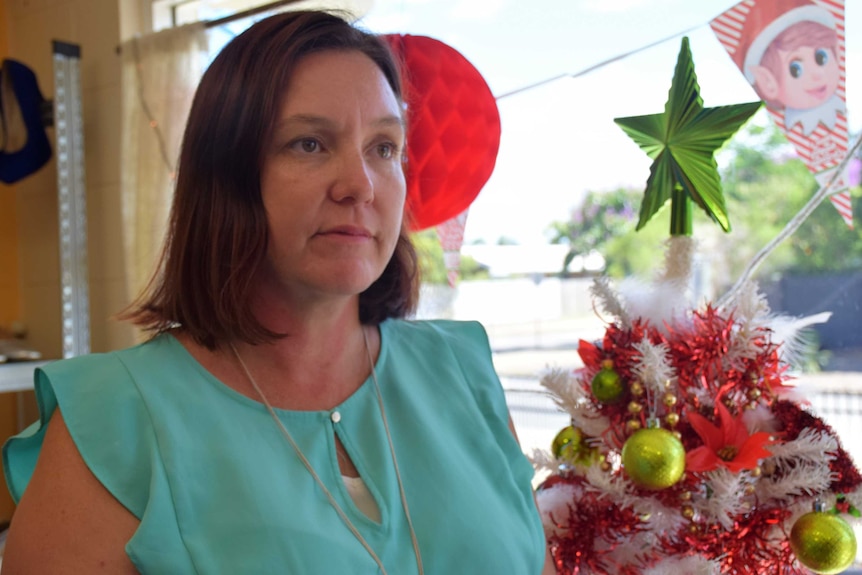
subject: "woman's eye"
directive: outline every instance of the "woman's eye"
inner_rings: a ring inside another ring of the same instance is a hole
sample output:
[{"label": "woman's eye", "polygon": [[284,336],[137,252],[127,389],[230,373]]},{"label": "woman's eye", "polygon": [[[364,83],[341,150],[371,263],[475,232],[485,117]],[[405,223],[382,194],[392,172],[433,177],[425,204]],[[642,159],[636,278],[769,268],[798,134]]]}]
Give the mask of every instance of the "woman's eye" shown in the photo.
[{"label": "woman's eye", "polygon": [[820,48],[815,51],[815,60],[818,65],[821,66],[825,65],[829,59],[829,55],[827,49]]},{"label": "woman's eye", "polygon": [[376,148],[378,155],[382,158],[387,159],[391,158],[395,155],[396,151],[395,145],[390,143],[384,143],[382,144],[378,144]]},{"label": "woman's eye", "polygon": [[803,72],[803,68],[802,63],[798,60],[793,60],[789,65],[789,71],[790,75],[794,78],[799,78]]},{"label": "woman's eye", "polygon": [[310,138],[303,138],[293,142],[290,147],[305,153],[312,153],[319,152],[321,148],[320,143],[316,139]]}]

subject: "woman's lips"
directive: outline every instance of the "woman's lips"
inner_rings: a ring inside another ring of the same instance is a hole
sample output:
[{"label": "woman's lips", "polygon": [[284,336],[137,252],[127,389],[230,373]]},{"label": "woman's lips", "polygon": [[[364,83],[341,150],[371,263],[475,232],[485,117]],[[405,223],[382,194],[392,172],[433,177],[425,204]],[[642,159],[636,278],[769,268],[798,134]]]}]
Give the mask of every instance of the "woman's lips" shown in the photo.
[{"label": "woman's lips", "polygon": [[361,226],[347,225],[339,225],[321,230],[317,235],[335,239],[354,240],[359,241],[369,239],[373,237],[372,233],[367,229]]}]

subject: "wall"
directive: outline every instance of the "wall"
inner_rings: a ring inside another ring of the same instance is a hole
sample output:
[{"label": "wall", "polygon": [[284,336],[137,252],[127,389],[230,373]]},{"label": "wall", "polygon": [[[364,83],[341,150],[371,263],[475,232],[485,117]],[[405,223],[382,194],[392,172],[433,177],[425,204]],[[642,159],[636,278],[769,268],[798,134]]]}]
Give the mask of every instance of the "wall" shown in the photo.
[{"label": "wall", "polygon": [[[35,71],[43,97],[51,100],[54,94],[52,39],[81,45],[81,78],[87,202],[91,332],[91,347],[95,352],[128,346],[134,341],[131,328],[110,319],[126,302],[122,255],[119,161],[121,110],[120,58],[116,50],[121,38],[136,32],[141,3],[130,0],[0,0],[0,55],[21,61]],[[27,327],[29,342],[47,358],[57,358],[62,354],[56,165],[53,158],[47,166],[16,184],[14,188],[0,186],[0,300],[0,313],[0,325],[11,318],[22,320]],[[17,416],[13,395],[0,399],[0,443],[13,431]],[[25,422],[37,417],[31,393],[27,393],[24,409]],[[4,489],[0,489],[0,520],[9,515],[11,506]],[[54,129],[48,129],[52,147],[55,141]],[[125,12],[121,22],[120,5]]]},{"label": "wall", "polygon": [[[16,202],[16,192],[13,186],[0,184],[0,331],[9,328],[11,322],[20,320],[21,309],[18,267],[18,236]],[[13,394],[2,394],[0,398],[0,440],[15,432],[15,426],[17,419],[17,397]],[[7,20],[5,6],[0,1],[0,61],[8,56]],[[14,507],[11,498],[4,487],[0,485],[0,522],[10,518]]]},{"label": "wall", "polygon": [[[10,54],[32,68],[37,75],[43,96],[51,99],[54,93],[51,43],[54,39],[81,45],[81,77],[86,179],[92,348],[97,351],[120,347],[132,341],[130,329],[110,321],[110,316],[125,304],[120,226],[119,178],[120,116],[120,63],[116,48],[120,41],[119,6],[117,0],[6,0]],[[18,185],[17,200],[23,320],[27,323],[31,343],[47,357],[58,357],[61,353],[60,297],[56,165],[53,159],[50,164]]]}]

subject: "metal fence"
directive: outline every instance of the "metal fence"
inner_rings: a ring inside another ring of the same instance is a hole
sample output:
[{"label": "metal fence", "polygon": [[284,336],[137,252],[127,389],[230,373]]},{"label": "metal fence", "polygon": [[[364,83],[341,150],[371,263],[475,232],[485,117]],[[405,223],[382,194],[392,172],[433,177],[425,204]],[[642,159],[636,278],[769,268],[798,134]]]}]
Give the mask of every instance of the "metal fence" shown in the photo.
[{"label": "metal fence", "polygon": [[859,467],[862,463],[862,388],[858,391],[835,391],[817,392],[808,396],[811,403],[811,411],[822,418],[837,434],[842,445]]}]

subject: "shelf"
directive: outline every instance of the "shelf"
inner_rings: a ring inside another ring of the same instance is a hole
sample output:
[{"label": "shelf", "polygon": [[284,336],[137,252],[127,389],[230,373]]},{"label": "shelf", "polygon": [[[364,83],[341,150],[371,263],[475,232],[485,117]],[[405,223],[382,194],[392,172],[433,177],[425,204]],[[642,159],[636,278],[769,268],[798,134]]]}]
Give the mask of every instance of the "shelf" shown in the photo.
[{"label": "shelf", "polygon": [[26,391],[33,389],[33,373],[35,369],[49,363],[46,361],[29,361],[27,362],[13,362],[0,364],[0,393],[4,393]]}]

